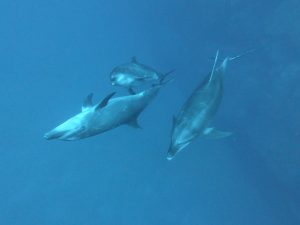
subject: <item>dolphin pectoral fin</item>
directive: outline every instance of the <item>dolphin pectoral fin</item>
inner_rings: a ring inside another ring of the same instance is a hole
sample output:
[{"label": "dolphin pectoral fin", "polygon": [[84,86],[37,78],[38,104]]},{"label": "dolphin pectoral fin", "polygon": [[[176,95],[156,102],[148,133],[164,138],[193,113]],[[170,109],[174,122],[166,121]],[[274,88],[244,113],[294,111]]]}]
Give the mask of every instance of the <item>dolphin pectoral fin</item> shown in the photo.
[{"label": "dolphin pectoral fin", "polygon": [[114,92],[108,95],[97,105],[96,110],[98,110],[106,106],[108,102],[111,98],[114,94],[115,95],[116,92]]},{"label": "dolphin pectoral fin", "polygon": [[168,160],[172,160],[175,156],[177,154],[185,148],[191,143],[192,139],[187,141],[186,141],[182,143],[178,144],[175,146],[176,145],[171,145],[169,148],[168,152],[167,157]]},{"label": "dolphin pectoral fin", "polygon": [[92,107],[93,104],[92,103],[93,93],[91,93],[84,99],[82,107],[82,111],[86,110],[88,108]]},{"label": "dolphin pectoral fin", "polygon": [[231,135],[233,133],[231,132],[227,132],[216,130],[215,128],[209,127],[211,128],[206,128],[203,133],[204,135],[204,137],[214,139],[218,139],[227,137]]},{"label": "dolphin pectoral fin", "polygon": [[129,94],[133,95],[137,94],[136,93],[131,87],[129,88],[128,89]]},{"label": "dolphin pectoral fin", "polygon": [[142,128],[139,124],[137,120],[137,118],[136,118],[132,120],[127,123],[127,125],[132,127],[136,129],[142,129]]}]

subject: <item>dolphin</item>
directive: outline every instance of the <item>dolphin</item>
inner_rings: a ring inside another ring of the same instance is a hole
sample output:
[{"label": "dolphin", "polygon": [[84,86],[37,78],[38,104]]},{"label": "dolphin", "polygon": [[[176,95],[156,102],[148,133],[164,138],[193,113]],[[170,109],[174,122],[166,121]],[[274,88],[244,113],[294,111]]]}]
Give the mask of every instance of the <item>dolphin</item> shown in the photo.
[{"label": "dolphin", "polygon": [[85,99],[83,103],[81,112],[61,124],[49,132],[44,135],[47,140],[56,139],[70,141],[86,138],[105,132],[124,124],[128,125],[135,128],[141,128],[137,120],[138,117],[151,101],[158,93],[160,89],[165,82],[153,85],[152,87],[139,93],[132,95],[120,97],[112,98],[115,92],[108,95],[99,103],[95,105],[92,104],[93,93],[89,94]]},{"label": "dolphin", "polygon": [[124,64],[118,66],[114,68],[110,74],[110,80],[113,86],[114,85],[119,86],[127,88],[130,94],[135,94],[133,87],[137,87],[148,83],[165,79],[165,77],[174,71],[174,70],[167,72],[169,73],[163,74],[158,72],[150,67],[140,63],[137,61],[136,57],[132,57],[131,62]]},{"label": "dolphin", "polygon": [[227,132],[219,131],[210,126],[212,120],[219,108],[223,95],[223,76],[227,68],[228,62],[238,58],[254,50],[250,50],[234,57],[226,57],[218,68],[216,68],[219,53],[219,49],[216,54],[212,70],[198,86],[184,104],[176,117],[173,117],[173,125],[171,133],[171,142],[168,150],[167,159],[169,160],[173,159],[176,154],[186,147],[196,138],[200,136],[211,138],[222,138],[230,136],[232,132]]}]

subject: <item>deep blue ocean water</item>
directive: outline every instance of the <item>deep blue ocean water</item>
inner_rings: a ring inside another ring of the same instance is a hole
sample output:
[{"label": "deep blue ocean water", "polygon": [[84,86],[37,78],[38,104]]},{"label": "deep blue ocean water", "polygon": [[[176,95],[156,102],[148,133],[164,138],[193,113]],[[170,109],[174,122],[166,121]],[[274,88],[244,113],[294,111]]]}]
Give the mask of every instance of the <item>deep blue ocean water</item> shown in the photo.
[{"label": "deep blue ocean water", "polygon": [[[0,225],[295,225],[300,224],[300,87],[300,0],[275,0],[257,1],[228,0],[148,1],[143,0],[79,1],[1,0],[0,5],[0,92],[1,99],[0,170]],[[110,86],[108,75],[114,66],[129,61],[134,55],[142,62],[164,72],[175,68],[174,81],[162,88],[160,93],[139,118],[143,130],[137,130],[124,126],[94,137],[74,142],[50,141],[43,139],[44,133],[80,111],[83,98],[90,92],[95,92],[95,100],[99,101],[110,92],[117,91],[117,95],[128,95],[123,89]],[[224,99],[212,125],[220,129],[231,131],[235,134],[228,138],[217,140],[197,139],[171,161],[166,161],[173,116],[177,114],[182,104],[211,68],[216,50],[220,49],[221,57],[233,56],[251,48],[256,48],[255,52],[231,63],[224,79]]]}]

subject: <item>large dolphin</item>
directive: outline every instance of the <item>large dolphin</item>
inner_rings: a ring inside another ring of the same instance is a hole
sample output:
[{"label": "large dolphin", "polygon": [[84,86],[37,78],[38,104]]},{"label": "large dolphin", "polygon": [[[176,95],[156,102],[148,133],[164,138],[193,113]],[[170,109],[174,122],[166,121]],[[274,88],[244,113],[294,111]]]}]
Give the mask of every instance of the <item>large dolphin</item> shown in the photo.
[{"label": "large dolphin", "polygon": [[168,152],[167,159],[170,160],[179,152],[190,144],[196,137],[202,136],[212,138],[222,138],[231,135],[231,132],[225,132],[219,131],[212,127],[211,126],[211,122],[219,107],[222,100],[223,92],[223,76],[227,67],[228,62],[249,53],[250,51],[234,57],[226,57],[218,68],[216,67],[219,51],[217,51],[212,71],[211,71],[194,91],[184,104],[176,118],[173,118],[173,125],[171,137],[171,143]]},{"label": "large dolphin", "polygon": [[152,68],[143,64],[139,63],[135,57],[132,57],[132,58],[131,62],[120,65],[114,68],[110,74],[110,78],[112,85],[120,86],[123,87],[127,88],[130,94],[135,94],[133,88],[136,87],[146,84],[150,82],[153,82],[165,79],[166,76],[173,72],[173,70],[165,74],[160,73],[155,70]]},{"label": "large dolphin", "polygon": [[121,125],[126,124],[136,128],[140,127],[137,121],[137,119],[140,114],[147,106],[150,102],[158,93],[161,87],[164,83],[154,85],[150,88],[137,94],[127,96],[112,98],[115,93],[110,94],[99,103],[95,105],[92,104],[92,94],[87,96],[83,104],[81,112],[63,123],[44,135],[47,140],[53,139],[68,140],[68,141],[81,139],[93,136],[115,128]]}]

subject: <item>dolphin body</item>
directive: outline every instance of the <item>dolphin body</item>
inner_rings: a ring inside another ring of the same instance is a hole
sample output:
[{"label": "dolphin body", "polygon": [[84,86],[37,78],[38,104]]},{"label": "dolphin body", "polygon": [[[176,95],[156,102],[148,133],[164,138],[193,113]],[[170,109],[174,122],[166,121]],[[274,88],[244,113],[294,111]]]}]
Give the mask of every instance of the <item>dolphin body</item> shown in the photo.
[{"label": "dolphin body", "polygon": [[63,123],[44,135],[45,138],[49,140],[53,139],[57,139],[69,141],[81,139],[89,137],[108,131],[121,125],[126,124],[135,128],[140,128],[137,119],[140,114],[147,106],[150,102],[158,93],[162,85],[163,84],[157,84],[146,90],[134,95],[112,98],[115,93],[110,94],[99,103],[95,105],[92,104],[92,98],[93,94],[88,95],[84,101],[81,112]]},{"label": "dolphin body", "polygon": [[212,138],[222,138],[231,135],[231,132],[225,132],[219,131],[209,126],[218,109],[222,100],[223,92],[223,75],[226,69],[228,62],[243,55],[229,58],[230,57],[225,58],[221,65],[215,69],[219,51],[217,51],[213,68],[211,73],[207,75],[204,79],[187,100],[182,107],[177,117],[173,119],[173,125],[171,139],[171,143],[168,152],[167,159],[170,160],[179,152],[190,144],[196,137],[202,136]]},{"label": "dolphin body", "polygon": [[112,71],[110,75],[110,79],[113,86],[114,85],[119,86],[127,88],[130,94],[135,94],[133,87],[137,87],[148,83],[160,80],[162,80],[168,75],[173,72],[173,70],[165,74],[160,73],[148,66],[142,64],[137,61],[135,57],[132,57],[131,62],[115,67]]}]

